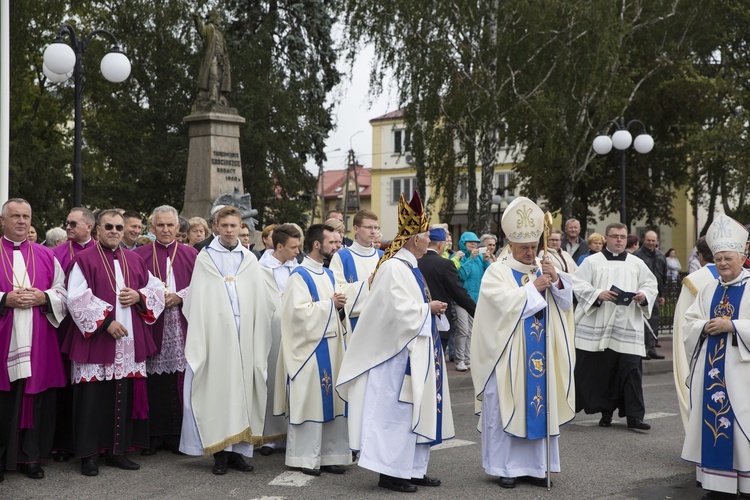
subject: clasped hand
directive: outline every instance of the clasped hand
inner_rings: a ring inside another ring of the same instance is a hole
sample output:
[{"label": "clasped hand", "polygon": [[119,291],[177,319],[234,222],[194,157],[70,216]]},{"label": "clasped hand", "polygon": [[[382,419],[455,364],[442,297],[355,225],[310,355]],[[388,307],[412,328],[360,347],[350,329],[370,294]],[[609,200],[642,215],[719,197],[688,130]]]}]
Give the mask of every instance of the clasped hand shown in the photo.
[{"label": "clasped hand", "polygon": [[705,333],[709,335],[717,335],[723,333],[733,333],[735,330],[733,323],[730,319],[720,318],[713,318],[708,321],[704,327]]},{"label": "clasped hand", "polygon": [[8,307],[20,309],[28,309],[33,307],[40,306],[46,303],[46,298],[44,292],[36,288],[30,287],[28,288],[16,289],[8,293],[6,299],[6,306]]},{"label": "clasped hand", "polygon": [[123,287],[120,291],[119,299],[120,303],[123,307],[127,307],[135,305],[140,301],[140,295],[138,291],[127,287]]}]

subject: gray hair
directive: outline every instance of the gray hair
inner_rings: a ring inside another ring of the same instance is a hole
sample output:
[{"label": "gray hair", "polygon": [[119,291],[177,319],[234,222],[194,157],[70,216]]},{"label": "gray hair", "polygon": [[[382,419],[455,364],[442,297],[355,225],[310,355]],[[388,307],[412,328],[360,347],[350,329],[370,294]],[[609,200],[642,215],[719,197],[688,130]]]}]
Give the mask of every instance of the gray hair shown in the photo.
[{"label": "gray hair", "polygon": [[154,209],[152,213],[151,218],[153,224],[153,219],[157,213],[169,213],[173,215],[176,221],[179,225],[179,215],[176,209],[169,205],[162,205]]},{"label": "gray hair", "polygon": [[25,204],[29,206],[31,209],[31,207],[30,203],[26,200],[22,198],[9,198],[2,206],[2,208],[0,212],[3,216],[7,216],[7,206],[11,203]]},{"label": "gray hair", "polygon": [[486,246],[487,241],[491,239],[495,241],[496,245],[498,240],[498,239],[494,234],[488,233],[484,233],[480,238],[479,247],[483,247]]},{"label": "gray hair", "polygon": [[54,248],[67,239],[67,234],[65,230],[59,227],[53,227],[46,232],[45,239],[45,245],[50,248]]},{"label": "gray hair", "polygon": [[71,213],[76,212],[80,213],[82,217],[87,224],[95,225],[95,217],[92,211],[86,208],[82,207],[75,207],[70,210]]}]

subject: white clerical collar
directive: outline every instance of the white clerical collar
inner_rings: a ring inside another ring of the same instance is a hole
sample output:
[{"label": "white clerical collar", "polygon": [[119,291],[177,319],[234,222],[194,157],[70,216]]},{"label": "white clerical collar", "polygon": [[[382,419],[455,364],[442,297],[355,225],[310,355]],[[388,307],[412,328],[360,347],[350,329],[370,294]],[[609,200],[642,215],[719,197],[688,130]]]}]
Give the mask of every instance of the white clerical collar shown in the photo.
[{"label": "white clerical collar", "polygon": [[13,243],[14,247],[20,247],[20,246],[26,239],[23,240],[19,242],[17,242],[8,238],[4,235],[3,234],[3,238],[8,241],[12,243]]},{"label": "white clerical collar", "polygon": [[168,249],[169,248],[173,245],[172,244],[176,242],[176,240],[174,240],[170,243],[165,245],[157,240],[155,240],[155,243],[157,243],[163,247]]},{"label": "white clerical collar", "polygon": [[291,259],[285,262],[286,263],[281,263],[277,258],[273,256],[274,250],[272,249],[266,249],[261,256],[259,263],[264,267],[271,269],[275,269],[279,268],[283,266],[290,268],[295,268],[298,264],[296,259]]},{"label": "white clerical collar", "polygon": [[750,278],[750,273],[747,269],[742,269],[740,273],[737,277],[732,280],[728,282],[724,282],[723,278],[719,276],[719,281],[722,286],[731,286],[739,284],[746,280]]},{"label": "white clerical collar", "polygon": [[323,263],[317,261],[306,255],[303,260],[302,265],[306,268],[312,271],[317,273],[321,273],[323,269]]},{"label": "white clerical collar", "polygon": [[417,267],[418,263],[416,257],[407,249],[402,247],[394,256],[394,258],[398,258],[402,260],[406,261],[412,265],[412,267]]},{"label": "white clerical collar", "polygon": [[92,242],[92,238],[90,236],[89,239],[85,242],[81,243],[73,241],[75,243],[80,246],[84,248],[91,242]]},{"label": "white clerical collar", "polygon": [[239,243],[239,239],[236,245],[231,250],[223,245],[219,237],[215,237],[208,246],[212,249],[217,251],[230,253],[235,252],[242,252],[243,248]]},{"label": "white clerical collar", "polygon": [[539,268],[535,258],[535,263],[531,265],[524,264],[516,260],[510,252],[507,257],[503,262],[506,265],[512,269],[525,274],[535,274]]},{"label": "white clerical collar", "polygon": [[369,256],[374,254],[376,250],[373,246],[366,247],[362,245],[355,241],[348,248],[355,253],[360,255]]}]

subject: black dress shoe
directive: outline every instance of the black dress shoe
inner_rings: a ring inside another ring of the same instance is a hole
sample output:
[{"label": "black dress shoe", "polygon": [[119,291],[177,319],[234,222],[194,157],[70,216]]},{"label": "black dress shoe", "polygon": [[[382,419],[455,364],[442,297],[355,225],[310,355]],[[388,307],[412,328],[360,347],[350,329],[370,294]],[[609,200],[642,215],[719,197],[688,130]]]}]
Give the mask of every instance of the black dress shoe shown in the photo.
[{"label": "black dress shoe", "polygon": [[224,451],[214,453],[215,462],[212,471],[213,474],[218,475],[222,475],[226,474],[228,469],[229,453]]},{"label": "black dress shoe", "polygon": [[[518,478],[518,481],[535,486],[540,487],[547,487],[547,481],[546,477],[539,478],[531,476],[522,476]],[[550,481],[550,487],[552,484]]]},{"label": "black dress shoe", "polygon": [[646,423],[642,420],[637,418],[627,417],[627,428],[638,430],[651,430],[651,425]]},{"label": "black dress shoe", "polygon": [[512,477],[500,477],[499,484],[502,488],[511,489],[516,487],[516,478]]},{"label": "black dress shoe", "polygon": [[21,464],[19,469],[21,473],[25,474],[28,478],[35,479],[40,479],[44,478],[44,471],[38,462],[33,462],[26,464]]},{"label": "black dress shoe", "polygon": [[116,467],[125,470],[140,470],[140,465],[130,460],[123,455],[117,455],[107,454],[105,461],[105,465],[112,467]]},{"label": "black dress shoe", "polygon": [[142,450],[141,455],[144,456],[152,456],[156,454],[159,450],[159,448],[157,447],[150,447]]},{"label": "black dress shoe", "polygon": [[260,455],[265,456],[269,456],[273,454],[274,450],[275,449],[269,446],[262,446],[259,451]]},{"label": "black dress shoe", "polygon": [[255,468],[251,465],[246,463],[243,458],[239,453],[234,452],[230,452],[228,459],[228,466],[233,469],[243,472],[250,472]]},{"label": "black dress shoe", "polygon": [[298,469],[304,474],[312,476],[320,476],[321,474],[321,470],[319,469],[303,468]]},{"label": "black dress shoe", "polygon": [[435,478],[431,478],[425,475],[421,478],[410,478],[409,482],[416,485],[421,486],[436,487],[441,485],[441,481]]},{"label": "black dress shoe", "polygon": [[392,477],[384,474],[380,474],[378,485],[380,487],[392,490],[398,492],[415,492],[418,490],[417,486],[413,484],[408,480],[401,478]]},{"label": "black dress shoe", "polygon": [[63,450],[59,450],[54,456],[53,460],[56,462],[66,462],[70,460],[73,456],[73,453]]},{"label": "black dress shoe", "polygon": [[647,359],[665,359],[665,356],[663,355],[658,354],[654,349],[652,349],[647,352]]},{"label": "black dress shoe", "polygon": [[338,465],[328,465],[324,466],[321,466],[320,469],[322,471],[334,474],[343,474],[346,472],[346,468],[342,466]]},{"label": "black dress shoe", "polygon": [[601,427],[605,427],[606,428],[611,427],[612,419],[612,413],[608,413],[602,412],[602,416],[599,422],[599,426]]},{"label": "black dress shoe", "polygon": [[92,477],[97,476],[99,472],[98,465],[98,457],[99,456],[95,455],[90,457],[84,458],[82,459],[81,472],[82,475]]}]

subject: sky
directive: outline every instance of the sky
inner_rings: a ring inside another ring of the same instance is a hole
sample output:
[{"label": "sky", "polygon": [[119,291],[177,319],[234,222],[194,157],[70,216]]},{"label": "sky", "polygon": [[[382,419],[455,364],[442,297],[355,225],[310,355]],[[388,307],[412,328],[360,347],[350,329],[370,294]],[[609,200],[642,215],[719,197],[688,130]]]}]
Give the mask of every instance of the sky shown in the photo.
[{"label": "sky", "polygon": [[[369,95],[369,75],[374,49],[368,45],[358,56],[351,71],[345,61],[339,61],[339,69],[343,74],[342,81],[334,91],[331,100],[335,102],[334,113],[335,128],[328,137],[325,149],[328,159],[324,166],[325,170],[337,170],[346,168],[347,152],[350,148],[354,150],[359,163],[367,167],[371,167],[372,147],[372,133],[369,120],[397,109],[396,91],[392,84],[385,84],[383,93],[373,100]],[[306,166],[313,174],[318,175],[318,167],[310,160]]]}]

